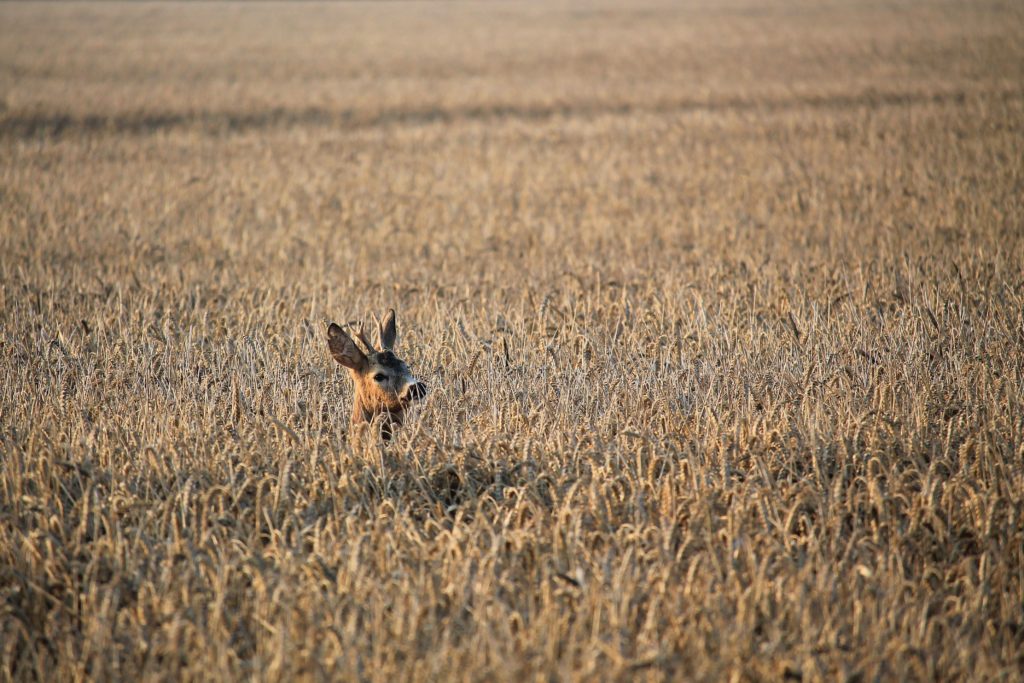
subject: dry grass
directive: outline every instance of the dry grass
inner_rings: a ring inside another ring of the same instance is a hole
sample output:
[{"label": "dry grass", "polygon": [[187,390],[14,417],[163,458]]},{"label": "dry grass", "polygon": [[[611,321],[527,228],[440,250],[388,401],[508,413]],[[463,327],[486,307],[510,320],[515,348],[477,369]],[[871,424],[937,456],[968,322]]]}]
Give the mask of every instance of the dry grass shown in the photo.
[{"label": "dry grass", "polygon": [[[514,5],[0,5],[0,674],[1,679],[732,680],[1022,680],[1024,636],[1024,15],[1018,3],[839,3],[740,1],[643,7]],[[361,318],[392,305],[400,311],[400,350],[434,391],[389,449],[351,447],[346,438],[351,387],[325,348],[325,321]]]}]

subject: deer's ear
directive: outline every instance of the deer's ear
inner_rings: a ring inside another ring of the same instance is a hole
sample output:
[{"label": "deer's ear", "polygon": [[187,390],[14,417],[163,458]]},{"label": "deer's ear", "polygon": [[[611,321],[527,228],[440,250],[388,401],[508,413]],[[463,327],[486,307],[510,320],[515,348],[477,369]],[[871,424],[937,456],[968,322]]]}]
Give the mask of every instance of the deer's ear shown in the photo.
[{"label": "deer's ear", "polygon": [[380,344],[383,350],[393,350],[397,337],[396,317],[394,309],[390,309],[379,324],[379,334]]},{"label": "deer's ear", "polygon": [[358,347],[343,329],[335,323],[331,323],[328,329],[328,345],[332,355],[337,362],[344,366],[357,371],[364,370],[368,363],[367,357]]}]

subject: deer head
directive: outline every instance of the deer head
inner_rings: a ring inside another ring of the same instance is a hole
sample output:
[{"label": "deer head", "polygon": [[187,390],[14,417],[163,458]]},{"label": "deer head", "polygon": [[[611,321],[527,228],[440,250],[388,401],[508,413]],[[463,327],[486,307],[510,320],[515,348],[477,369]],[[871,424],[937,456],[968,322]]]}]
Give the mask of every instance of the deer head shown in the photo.
[{"label": "deer head", "polygon": [[397,357],[393,351],[397,335],[395,313],[392,308],[377,325],[379,348],[374,348],[367,338],[362,324],[356,336],[365,351],[337,324],[331,323],[328,329],[328,346],[332,355],[337,362],[349,369],[355,388],[355,396],[351,420],[353,425],[373,422],[378,416],[382,416],[381,433],[385,440],[391,439],[393,427],[401,424],[404,412],[408,405],[423,398],[427,392],[426,385],[413,375],[404,361]]}]

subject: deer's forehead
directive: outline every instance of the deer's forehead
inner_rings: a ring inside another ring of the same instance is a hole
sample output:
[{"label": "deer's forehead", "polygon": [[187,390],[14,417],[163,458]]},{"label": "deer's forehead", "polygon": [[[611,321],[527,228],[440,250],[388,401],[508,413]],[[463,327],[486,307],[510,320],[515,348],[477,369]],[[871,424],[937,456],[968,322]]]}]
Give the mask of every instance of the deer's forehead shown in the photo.
[{"label": "deer's forehead", "polygon": [[382,371],[390,373],[407,373],[408,369],[404,362],[397,358],[394,354],[389,351],[373,354],[369,359],[371,368],[377,371]]}]

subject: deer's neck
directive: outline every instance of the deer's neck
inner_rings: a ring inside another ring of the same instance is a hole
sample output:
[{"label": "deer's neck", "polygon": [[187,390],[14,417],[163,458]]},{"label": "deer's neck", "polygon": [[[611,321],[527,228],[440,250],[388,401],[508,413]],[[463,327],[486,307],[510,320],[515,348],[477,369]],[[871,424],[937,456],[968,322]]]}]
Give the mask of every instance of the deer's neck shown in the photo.
[{"label": "deer's neck", "polygon": [[390,408],[370,405],[370,404],[357,395],[354,402],[351,420],[354,423],[360,423],[371,422],[380,414],[396,425],[401,424],[404,410],[401,408]]},{"label": "deer's neck", "polygon": [[357,396],[353,406],[351,421],[353,426],[357,426],[372,424],[379,415],[384,419],[379,420],[380,436],[385,442],[390,441],[394,433],[394,428],[402,424],[403,411],[379,407],[371,407]]}]

